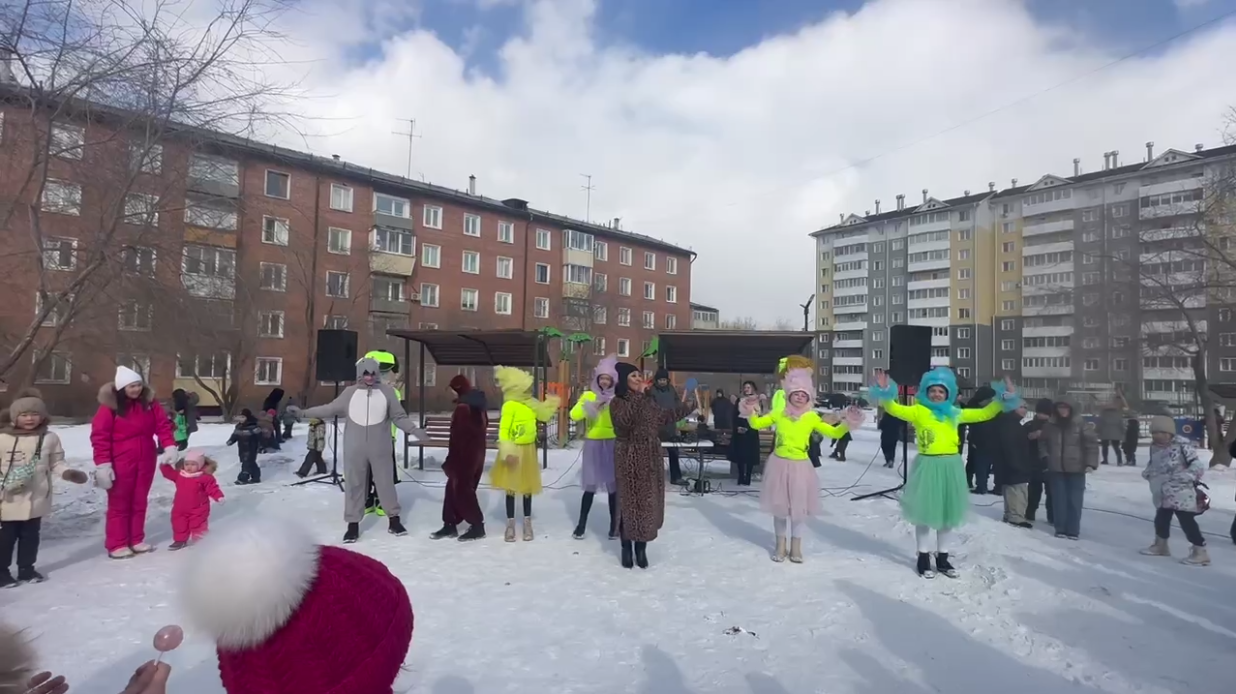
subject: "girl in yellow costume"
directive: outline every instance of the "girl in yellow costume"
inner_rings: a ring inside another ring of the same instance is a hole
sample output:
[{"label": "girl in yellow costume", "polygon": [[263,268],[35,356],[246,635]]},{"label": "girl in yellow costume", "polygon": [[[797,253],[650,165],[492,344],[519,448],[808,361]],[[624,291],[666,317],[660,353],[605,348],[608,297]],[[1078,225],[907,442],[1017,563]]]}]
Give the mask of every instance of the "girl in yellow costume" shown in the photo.
[{"label": "girl in yellow costume", "polygon": [[936,569],[952,579],[959,575],[949,561],[949,546],[953,530],[963,523],[970,507],[970,492],[959,450],[958,425],[988,421],[1019,406],[1020,399],[1008,378],[991,386],[992,402],[982,409],[959,409],[953,404],[958,390],[953,372],[945,367],[938,367],[922,375],[912,406],[897,403],[897,384],[884,371],[876,371],[876,384],[869,388],[871,400],[887,414],[915,426],[917,453],[900,500],[903,518],[915,526],[918,556],[917,571],[922,578],[933,578],[929,541],[932,528],[937,534]]},{"label": "girl in yellow costume", "polygon": [[552,395],[541,401],[532,396],[533,375],[520,369],[499,366],[495,370],[495,377],[504,399],[500,415],[497,459],[491,471],[491,485],[506,492],[507,525],[504,537],[506,542],[515,542],[515,496],[523,496],[523,539],[530,542],[534,539],[531,517],[531,497],[542,492],[541,469],[536,457],[537,421],[548,423],[558,409],[560,398]]},{"label": "girl in yellow costume", "polygon": [[819,481],[816,471],[809,461],[808,448],[813,432],[836,439],[862,424],[864,414],[855,407],[846,412],[845,422],[834,426],[824,422],[811,406],[814,389],[812,381],[813,366],[809,360],[802,358],[808,365],[799,368],[791,367],[783,374],[780,393],[784,393],[781,410],[775,407],[769,414],[750,416],[747,421],[752,430],[775,426],[776,436],[774,451],[766,461],[760,498],[761,508],[773,515],[776,540],[772,561],[781,562],[786,558],[786,529],[789,524],[791,536],[789,559],[795,563],[802,563],[801,537],[807,517],[818,515],[820,511]]}]

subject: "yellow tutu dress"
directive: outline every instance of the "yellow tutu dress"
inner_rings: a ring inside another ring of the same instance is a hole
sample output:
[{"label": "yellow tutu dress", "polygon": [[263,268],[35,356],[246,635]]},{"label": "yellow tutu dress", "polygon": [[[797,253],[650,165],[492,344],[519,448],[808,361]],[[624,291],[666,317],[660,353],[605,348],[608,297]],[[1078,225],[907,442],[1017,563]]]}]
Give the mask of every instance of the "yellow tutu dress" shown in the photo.
[{"label": "yellow tutu dress", "polygon": [[541,468],[536,455],[537,421],[548,422],[558,408],[559,398],[553,395],[542,401],[531,397],[532,376],[525,371],[508,367],[496,367],[495,376],[504,396],[499,425],[498,454],[490,475],[491,485],[513,496],[534,496],[542,492]]}]

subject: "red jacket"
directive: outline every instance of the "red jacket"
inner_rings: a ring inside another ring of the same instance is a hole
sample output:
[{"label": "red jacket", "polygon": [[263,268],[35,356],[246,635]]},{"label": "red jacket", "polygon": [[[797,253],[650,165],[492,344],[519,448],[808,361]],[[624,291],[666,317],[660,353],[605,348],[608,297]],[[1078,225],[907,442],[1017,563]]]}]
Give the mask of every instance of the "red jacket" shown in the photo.
[{"label": "red jacket", "polygon": [[486,437],[488,422],[484,392],[479,390],[469,388],[460,393],[453,412],[450,427],[450,437],[446,459],[442,469],[449,474],[456,473],[466,475],[480,473],[483,469],[486,450]]},{"label": "red jacket", "polygon": [[94,461],[96,465],[111,463],[116,470],[133,469],[143,464],[153,465],[158,455],[163,449],[175,446],[173,427],[168,416],[160,403],[154,399],[148,387],[137,400],[126,400],[119,410],[113,385],[109,382],[101,388],[98,396],[100,407],[92,421],[91,434]]},{"label": "red jacket", "polygon": [[162,464],[159,469],[163,476],[174,483],[176,487],[171,513],[173,517],[198,513],[208,513],[211,500],[220,501],[224,496],[213,474],[214,465],[210,465],[198,473],[190,474],[166,464]]}]

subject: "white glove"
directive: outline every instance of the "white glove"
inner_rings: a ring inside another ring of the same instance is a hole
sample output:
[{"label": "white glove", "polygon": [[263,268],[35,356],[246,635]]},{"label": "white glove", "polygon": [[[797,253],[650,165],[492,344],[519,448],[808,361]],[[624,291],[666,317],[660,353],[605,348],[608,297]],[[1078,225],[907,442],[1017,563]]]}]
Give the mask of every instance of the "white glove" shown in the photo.
[{"label": "white glove", "polygon": [[164,450],[160,460],[161,463],[169,465],[175,465],[179,459],[179,450],[175,447],[166,447]]},{"label": "white glove", "polygon": [[226,498],[222,498],[215,500],[216,505],[217,504],[223,504],[226,500]]},{"label": "white glove", "polygon": [[108,490],[112,487],[115,478],[112,463],[106,463],[96,466],[95,473],[95,486],[104,490]]},{"label": "white glove", "polygon": [[293,405],[288,405],[285,410],[288,415],[299,421],[302,417],[302,410],[299,406]]}]

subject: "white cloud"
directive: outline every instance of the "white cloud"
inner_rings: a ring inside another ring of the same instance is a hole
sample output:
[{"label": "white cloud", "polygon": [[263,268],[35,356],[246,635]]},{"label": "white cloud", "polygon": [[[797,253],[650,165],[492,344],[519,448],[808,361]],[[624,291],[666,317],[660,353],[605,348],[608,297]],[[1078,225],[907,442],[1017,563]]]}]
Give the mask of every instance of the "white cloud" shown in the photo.
[{"label": "white cloud", "polygon": [[[923,142],[924,138],[1085,73],[1116,59],[1057,27],[1040,24],[1015,0],[877,0],[852,16],[837,14],[793,34],[772,37],[728,59],[699,55],[652,55],[596,38],[590,0],[529,0],[523,34],[507,42],[500,54],[500,80],[467,70],[464,59],[426,29],[388,34],[379,59],[351,68],[332,58],[338,31],[298,32],[303,44],[291,57],[319,58],[303,85],[321,98],[305,101],[306,116],[331,119],[309,124],[327,136],[311,140],[313,149],[398,173],[405,169],[406,145],[391,133],[400,118],[415,117],[425,137],[416,141],[413,169],[436,183],[462,188],[473,173],[483,194],[524,197],[538,207],[581,217],[585,211],[580,172],[593,175],[592,218],[622,217],[624,227],[693,248],[700,254],[692,272],[692,299],[722,308],[724,314],[798,319],[797,305],[813,292],[813,247],[805,234],[837,219],[839,213],[870,209],[876,197],[891,205],[899,192],[916,201],[924,187],[942,198],[1051,172],[1070,172],[1073,156],[1093,171],[1105,150],[1120,149],[1126,161],[1141,157],[1146,139],[1163,147],[1218,143],[1221,113],[1236,100],[1236,26],[1188,37],[1151,57],[1135,58]],[[348,5],[338,0],[313,0],[328,9]]]}]

